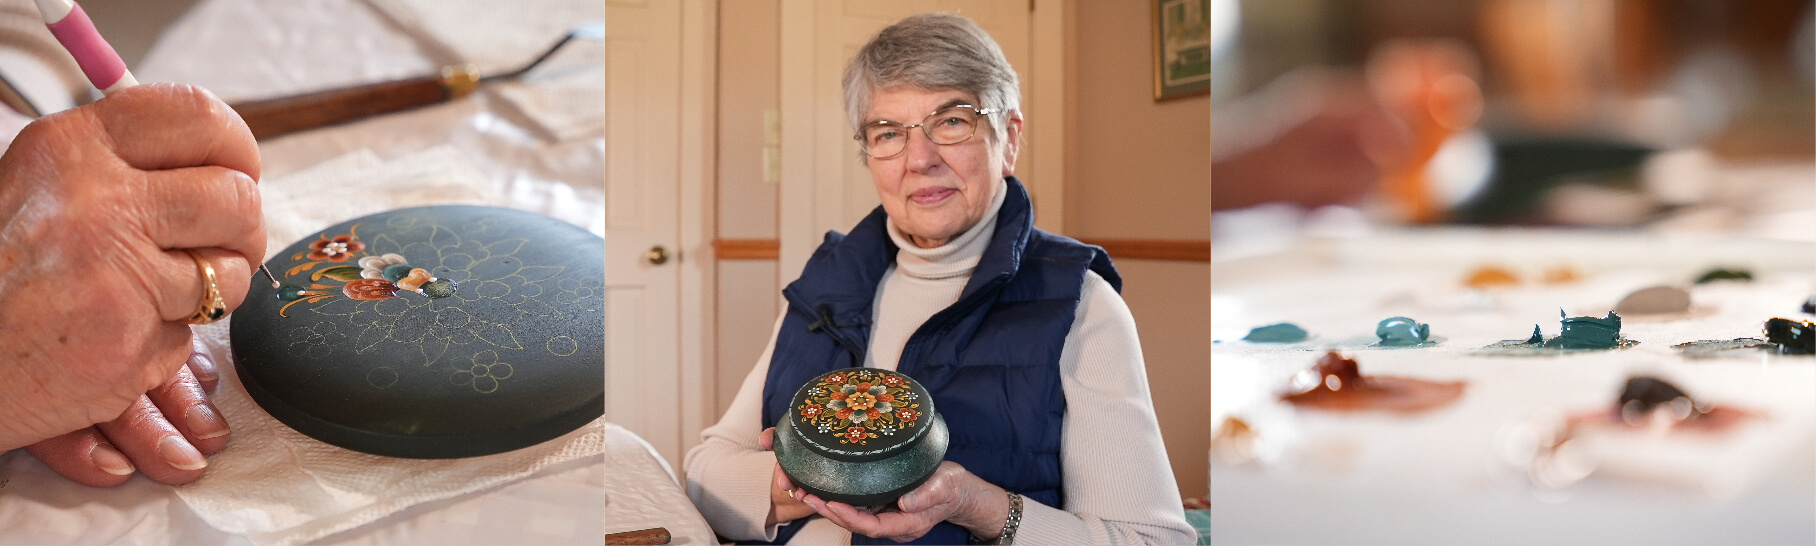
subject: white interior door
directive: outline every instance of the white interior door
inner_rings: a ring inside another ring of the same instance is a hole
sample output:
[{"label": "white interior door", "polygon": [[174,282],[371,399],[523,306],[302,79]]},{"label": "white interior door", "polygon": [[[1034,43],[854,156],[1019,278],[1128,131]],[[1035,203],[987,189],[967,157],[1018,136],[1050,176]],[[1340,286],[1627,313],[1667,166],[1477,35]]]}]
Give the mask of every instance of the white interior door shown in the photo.
[{"label": "white interior door", "polygon": [[[605,159],[606,397],[606,418],[642,436],[671,462],[679,463],[682,453],[681,370],[678,337],[680,329],[678,244],[681,135],[682,13],[679,1],[607,0],[605,15]],[[654,263],[648,254],[658,246],[671,254],[665,263]]]},{"label": "white interior door", "polygon": [[[1030,31],[1033,20],[1029,2],[992,0],[782,0],[781,135],[782,173],[780,207],[780,282],[783,286],[795,279],[826,230],[846,231],[879,203],[866,168],[858,160],[858,148],[845,117],[841,78],[848,61],[875,32],[908,15],[931,11],[957,12],[977,22],[995,39],[1022,79],[1024,116],[1035,99],[1028,92],[1031,72]],[[1040,176],[1030,170],[1032,156],[1041,152],[1025,140],[1017,175],[1026,178]],[[1034,120],[1029,120],[1029,130],[1038,130]]]}]

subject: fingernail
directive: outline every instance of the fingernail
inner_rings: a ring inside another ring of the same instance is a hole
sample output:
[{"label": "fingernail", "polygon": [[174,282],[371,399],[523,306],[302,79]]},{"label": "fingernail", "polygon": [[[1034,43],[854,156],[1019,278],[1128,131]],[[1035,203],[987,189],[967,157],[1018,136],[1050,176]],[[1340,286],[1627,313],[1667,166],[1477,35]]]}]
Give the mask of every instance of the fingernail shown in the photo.
[{"label": "fingernail", "polygon": [[190,430],[199,439],[209,439],[224,436],[230,432],[226,422],[213,408],[206,404],[197,404],[190,407],[185,413],[185,417]]},{"label": "fingernail", "polygon": [[114,475],[124,476],[133,474],[136,469],[125,455],[109,444],[103,443],[97,443],[91,450],[90,455],[91,459],[98,467],[107,472]]},{"label": "fingernail", "polygon": [[206,382],[218,380],[218,373],[216,365],[208,355],[200,352],[193,353],[189,359],[191,369],[198,380]]},{"label": "fingernail", "polygon": [[181,470],[197,470],[207,467],[206,460],[199,451],[179,436],[167,436],[158,444],[158,453],[172,466]]}]

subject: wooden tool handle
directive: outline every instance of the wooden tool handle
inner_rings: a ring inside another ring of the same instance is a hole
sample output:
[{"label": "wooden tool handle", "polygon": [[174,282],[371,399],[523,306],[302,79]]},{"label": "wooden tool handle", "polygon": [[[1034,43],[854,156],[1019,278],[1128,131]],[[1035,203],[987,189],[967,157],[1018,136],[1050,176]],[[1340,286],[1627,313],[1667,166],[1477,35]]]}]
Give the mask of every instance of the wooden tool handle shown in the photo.
[{"label": "wooden tool handle", "polygon": [[279,98],[238,103],[230,105],[246,122],[255,138],[261,140],[290,133],[443,102],[468,94],[477,86],[477,69],[468,66],[445,67],[439,76],[429,76],[347,87]]},{"label": "wooden tool handle", "polygon": [[608,534],[604,535],[604,544],[609,545],[661,545],[668,544],[671,540],[671,536],[668,530],[661,527],[656,528]]}]

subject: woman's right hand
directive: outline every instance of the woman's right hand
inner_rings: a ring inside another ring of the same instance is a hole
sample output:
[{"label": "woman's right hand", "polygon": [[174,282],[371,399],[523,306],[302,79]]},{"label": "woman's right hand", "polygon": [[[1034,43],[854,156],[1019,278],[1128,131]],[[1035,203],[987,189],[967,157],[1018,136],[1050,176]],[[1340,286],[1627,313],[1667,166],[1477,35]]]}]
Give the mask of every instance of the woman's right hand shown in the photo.
[{"label": "woman's right hand", "polygon": [[130,88],[93,103],[39,119],[25,128],[0,158],[0,349],[0,414],[0,450],[12,449],[112,421],[177,375],[191,355],[191,333],[183,319],[195,312],[203,292],[196,263],[181,249],[193,249],[212,264],[228,310],[237,307],[246,294],[253,262],[263,258],[265,238],[256,180],[260,172],[258,148],[241,120],[229,107],[204,90],[184,85],[156,84]]},{"label": "woman's right hand", "polygon": [[[774,467],[770,498],[772,505],[766,526],[784,523],[812,515],[816,513],[812,507],[800,500],[799,496],[804,494],[791,481],[778,464]],[[759,446],[765,450],[773,450],[773,441],[776,428],[770,427],[759,433]]]}]

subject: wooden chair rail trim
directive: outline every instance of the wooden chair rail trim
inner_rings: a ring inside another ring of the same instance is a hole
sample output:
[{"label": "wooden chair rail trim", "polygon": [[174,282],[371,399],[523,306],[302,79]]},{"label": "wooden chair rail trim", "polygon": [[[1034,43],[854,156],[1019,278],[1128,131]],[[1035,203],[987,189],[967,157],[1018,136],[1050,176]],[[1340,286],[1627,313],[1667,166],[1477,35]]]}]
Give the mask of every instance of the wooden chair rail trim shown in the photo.
[{"label": "wooden chair rail trim", "polygon": [[[1084,242],[1101,246],[1115,259],[1129,259],[1206,262],[1210,262],[1210,243],[1206,240],[1122,239],[1085,239]],[[712,244],[715,256],[721,260],[774,260],[779,258],[779,239],[715,239]]]},{"label": "wooden chair rail trim", "polygon": [[719,260],[774,260],[779,258],[779,239],[715,239],[712,243],[714,254]]},{"label": "wooden chair rail trim", "polygon": [[1107,239],[1087,238],[1080,241],[1103,247],[1113,259],[1121,260],[1134,259],[1171,261],[1210,262],[1210,242],[1206,240],[1127,239]]}]

